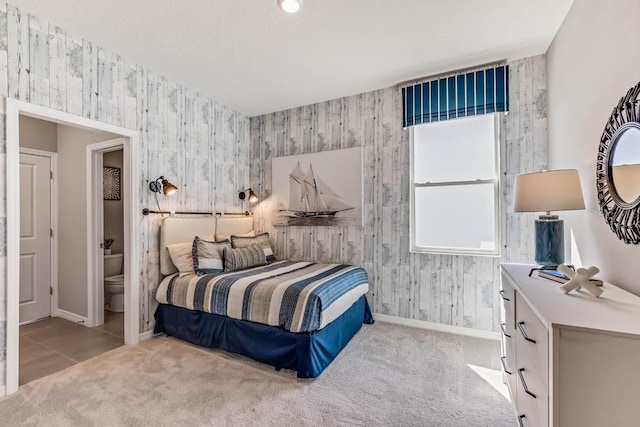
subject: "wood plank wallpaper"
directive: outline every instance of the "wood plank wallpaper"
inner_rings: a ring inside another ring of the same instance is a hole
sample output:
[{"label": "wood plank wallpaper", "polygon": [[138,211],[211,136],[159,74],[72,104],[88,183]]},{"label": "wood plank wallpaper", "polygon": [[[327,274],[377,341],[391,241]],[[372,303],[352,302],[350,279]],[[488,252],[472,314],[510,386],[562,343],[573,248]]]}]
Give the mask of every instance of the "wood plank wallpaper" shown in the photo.
[{"label": "wood plank wallpaper", "polygon": [[[234,211],[245,208],[238,199],[237,192],[249,184],[249,122],[247,118],[163,76],[131,62],[88,41],[75,39],[67,35],[64,30],[21,11],[13,6],[0,3],[0,365],[4,362],[6,314],[6,182],[5,163],[6,159],[5,98],[10,97],[138,131],[140,135],[140,175],[132,179],[138,183],[141,199],[135,208],[156,207],[153,195],[148,189],[148,181],[164,175],[181,189],[177,195],[160,199],[162,208],[168,210]],[[155,306],[154,292],[159,282],[159,216],[139,217],[141,235],[141,276],[132,280],[139,280],[141,288],[140,332],[149,330]],[[4,383],[4,367],[0,366],[0,386]]]},{"label": "wood plank wallpaper", "polygon": [[[385,89],[256,117],[250,119],[251,159],[251,185],[263,199],[254,209],[257,228],[271,233],[277,257],[284,258],[350,263],[364,266],[369,274],[371,289],[369,297],[373,312],[408,318],[498,332],[499,308],[499,265],[500,261],[533,262],[533,214],[512,214],[513,181],[516,174],[545,169],[547,156],[546,83],[544,55],[510,62],[510,113],[503,118],[501,126],[501,223],[502,257],[484,257],[419,254],[409,252],[409,132],[401,127],[401,91],[396,88]],[[274,209],[270,202],[272,157],[347,148],[363,146],[364,227],[275,227],[271,225]]]}]

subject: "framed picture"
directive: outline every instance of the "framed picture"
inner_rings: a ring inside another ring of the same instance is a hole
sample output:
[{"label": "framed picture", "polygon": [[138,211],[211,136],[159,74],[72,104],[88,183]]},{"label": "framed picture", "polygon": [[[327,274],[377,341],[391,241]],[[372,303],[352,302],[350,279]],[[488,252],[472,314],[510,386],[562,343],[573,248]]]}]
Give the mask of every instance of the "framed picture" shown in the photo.
[{"label": "framed picture", "polygon": [[276,211],[274,225],[362,226],[363,222],[362,201],[362,148],[354,148],[272,158],[272,195]]},{"label": "framed picture", "polygon": [[121,169],[114,167],[103,167],[103,195],[104,200],[121,200]]}]

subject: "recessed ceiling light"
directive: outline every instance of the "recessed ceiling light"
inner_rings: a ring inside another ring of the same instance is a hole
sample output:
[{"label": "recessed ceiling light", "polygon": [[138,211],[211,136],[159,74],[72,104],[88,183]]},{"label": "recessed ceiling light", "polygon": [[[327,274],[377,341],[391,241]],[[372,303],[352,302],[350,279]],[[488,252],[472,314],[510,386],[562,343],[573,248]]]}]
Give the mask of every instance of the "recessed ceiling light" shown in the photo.
[{"label": "recessed ceiling light", "polygon": [[291,14],[295,13],[299,11],[302,5],[302,0],[277,0],[277,3],[280,8],[284,11]]}]

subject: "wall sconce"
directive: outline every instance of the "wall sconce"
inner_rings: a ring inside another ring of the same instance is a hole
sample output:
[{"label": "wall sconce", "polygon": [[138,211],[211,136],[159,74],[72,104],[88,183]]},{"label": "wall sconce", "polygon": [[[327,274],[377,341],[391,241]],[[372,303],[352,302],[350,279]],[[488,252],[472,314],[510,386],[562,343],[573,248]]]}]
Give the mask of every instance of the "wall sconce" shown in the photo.
[{"label": "wall sconce", "polygon": [[162,176],[160,176],[156,180],[149,182],[149,188],[154,194],[156,202],[158,209],[161,213],[161,216],[164,217],[161,210],[158,199],[158,193],[162,191],[163,195],[166,196],[172,195],[178,191],[178,188]]},{"label": "wall sconce", "polygon": [[155,193],[162,191],[164,196],[168,196],[178,191],[177,187],[166,180],[163,175],[155,180],[150,182],[149,185],[150,190]]},{"label": "wall sconce", "polygon": [[[241,200],[245,200],[245,197],[246,198],[248,202],[252,204],[256,203],[259,199],[259,197],[253,192],[251,188],[249,188],[240,192],[239,193],[239,199]],[[248,197],[247,195],[248,192]]]}]

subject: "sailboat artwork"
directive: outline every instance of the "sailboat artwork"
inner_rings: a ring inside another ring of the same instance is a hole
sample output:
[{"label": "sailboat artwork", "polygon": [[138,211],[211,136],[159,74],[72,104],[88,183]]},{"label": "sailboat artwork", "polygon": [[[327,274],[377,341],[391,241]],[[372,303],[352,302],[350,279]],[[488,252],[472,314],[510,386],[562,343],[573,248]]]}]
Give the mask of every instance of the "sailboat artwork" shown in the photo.
[{"label": "sailboat artwork", "polygon": [[362,225],[362,181],[361,168],[362,152],[360,148],[355,148],[292,156],[278,157],[272,159],[273,196],[275,200],[275,225]]},{"label": "sailboat artwork", "polygon": [[313,217],[334,216],[339,212],[354,209],[354,207],[348,204],[323,181],[314,174],[312,163],[308,171],[305,175],[300,166],[300,162],[297,162],[296,166],[290,174],[289,209],[281,210],[289,213],[294,217]]}]

